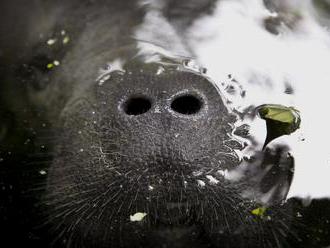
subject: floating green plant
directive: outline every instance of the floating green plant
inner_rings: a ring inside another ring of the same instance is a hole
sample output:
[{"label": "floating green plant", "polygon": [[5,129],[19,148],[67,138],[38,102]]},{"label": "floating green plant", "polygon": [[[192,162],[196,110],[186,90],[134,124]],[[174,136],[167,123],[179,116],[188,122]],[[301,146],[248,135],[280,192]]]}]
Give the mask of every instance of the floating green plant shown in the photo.
[{"label": "floating green plant", "polygon": [[270,104],[266,104],[258,107],[258,112],[260,117],[266,121],[267,131],[267,136],[264,144],[264,148],[270,142],[275,139],[283,135],[288,135],[292,133],[297,130],[300,126],[301,120],[299,111],[292,107],[288,107],[281,105]]}]

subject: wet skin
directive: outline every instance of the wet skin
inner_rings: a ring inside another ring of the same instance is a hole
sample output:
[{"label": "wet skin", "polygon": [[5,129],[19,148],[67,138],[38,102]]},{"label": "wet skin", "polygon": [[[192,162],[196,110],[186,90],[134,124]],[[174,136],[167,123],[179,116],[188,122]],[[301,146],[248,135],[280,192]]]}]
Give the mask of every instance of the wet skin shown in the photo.
[{"label": "wet skin", "polygon": [[[2,167],[0,171],[3,201],[0,206],[6,246],[29,244],[39,247],[271,247],[301,247],[302,243],[314,248],[326,243],[327,229],[326,215],[315,216],[314,210],[329,206],[327,201],[314,202],[306,209],[297,198],[283,203],[292,179],[293,159],[285,146],[255,152],[255,158],[244,162],[248,167],[238,180],[230,180],[218,171],[241,171],[242,162],[234,151],[243,149],[245,145],[235,140],[235,135],[252,139],[249,135],[234,128],[237,117],[226,108],[224,97],[214,83],[203,75],[186,69],[177,60],[166,66],[161,61],[148,64],[138,55],[138,41],[131,38],[134,32],[142,23],[149,8],[136,6],[135,1],[119,3],[84,1],[72,1],[64,4],[48,3],[43,8],[48,15],[26,13],[23,5],[17,9],[5,4],[10,13],[25,13],[26,24],[13,18],[13,34],[9,40],[3,39],[1,45],[15,41],[1,54],[12,66],[2,65],[1,116],[4,120],[1,137]],[[163,8],[164,20],[182,30],[191,24],[194,16],[207,15],[212,9],[212,1],[204,4],[189,0],[190,12],[186,5],[168,1]],[[112,71],[108,77],[98,78],[100,71],[109,61],[124,61],[122,69]],[[71,40],[67,45],[57,42],[52,48],[44,44],[50,36],[62,39],[61,29],[67,31]],[[45,64],[57,58],[62,65],[52,70],[45,69]],[[129,218],[136,213],[147,213],[141,221],[133,221]],[[23,33],[15,29],[20,24],[36,35]],[[264,204],[268,210],[263,214],[252,214]],[[275,186],[275,190],[262,205],[262,198]],[[41,38],[36,30],[44,32],[45,37]],[[319,241],[306,235],[318,237]],[[176,52],[172,45],[169,50]],[[40,6],[32,6],[37,11]]]}]

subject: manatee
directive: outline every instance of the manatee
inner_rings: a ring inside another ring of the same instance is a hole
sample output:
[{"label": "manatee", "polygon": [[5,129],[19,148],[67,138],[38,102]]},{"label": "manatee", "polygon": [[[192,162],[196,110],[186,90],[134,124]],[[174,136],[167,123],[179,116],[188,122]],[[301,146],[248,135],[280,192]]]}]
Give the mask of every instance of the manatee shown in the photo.
[{"label": "manatee", "polygon": [[[193,57],[193,53],[180,35],[195,19],[212,12],[215,1],[187,1],[183,3],[175,1],[154,2],[142,1],[73,1],[64,2],[42,1],[29,4],[30,11],[22,1],[2,3],[9,14],[2,18],[2,31],[9,31],[12,24],[12,34],[1,41],[3,58],[11,65],[2,64],[1,89],[1,158],[0,183],[4,200],[1,204],[1,226],[4,230],[4,247],[31,245],[35,247],[274,247],[300,247],[309,240],[304,231],[311,218],[301,219],[306,216],[313,216],[313,210],[325,206],[318,202],[305,209],[299,198],[285,202],[294,171],[294,160],[286,146],[276,146],[258,151],[250,158],[240,158],[237,153],[247,145],[238,138],[253,139],[245,126],[235,127],[235,123],[239,117],[227,108],[224,95],[214,82],[201,72],[187,68],[187,58]],[[150,50],[145,53],[141,47],[149,42],[178,57],[173,57]],[[326,219],[321,216],[313,220],[313,233],[326,238],[326,232],[318,233]],[[322,242],[311,240],[306,247],[318,247]],[[162,29],[145,20],[149,18],[162,25]]]}]

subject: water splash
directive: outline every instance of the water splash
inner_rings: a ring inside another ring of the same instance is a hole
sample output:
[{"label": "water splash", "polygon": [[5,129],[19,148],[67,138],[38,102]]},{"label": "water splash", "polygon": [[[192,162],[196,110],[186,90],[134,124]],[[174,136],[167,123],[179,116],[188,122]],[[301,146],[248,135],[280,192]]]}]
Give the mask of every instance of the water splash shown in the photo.
[{"label": "water splash", "polygon": [[[329,136],[326,131],[330,125],[330,119],[325,113],[324,106],[330,105],[329,90],[330,71],[327,67],[330,63],[330,19],[310,0],[303,1],[229,0],[218,1],[213,13],[197,19],[184,34],[178,35],[174,26],[163,17],[161,10],[163,6],[160,1],[141,1],[141,5],[146,5],[148,10],[143,22],[137,29],[134,36],[137,41],[138,56],[146,63],[156,63],[181,70],[188,70],[194,73],[199,73],[215,82],[225,102],[227,108],[239,117],[234,127],[234,132],[228,136],[238,139],[247,145],[242,156],[247,158],[262,149],[267,134],[265,122],[256,116],[255,107],[265,104],[280,104],[284,106],[292,106],[300,111],[302,123],[299,130],[289,136],[285,135],[270,143],[271,147],[284,143],[291,148],[290,152],[295,158],[296,166],[293,181],[288,197],[309,197],[313,198],[330,197],[328,178],[330,174],[330,154],[327,147]],[[245,126],[250,126],[248,132],[253,136],[253,140],[241,138],[234,134]],[[158,32],[160,25],[163,30]],[[178,37],[185,37],[184,41]]]},{"label": "water splash", "polygon": [[[291,136],[286,136],[277,140],[288,143],[296,160],[296,170],[289,196],[309,196],[313,198],[330,197],[329,183],[330,167],[330,154],[327,147],[329,137],[327,130],[330,125],[330,120],[324,108],[330,104],[328,95],[329,89],[330,71],[327,67],[330,63],[330,32],[318,20],[318,16],[315,9],[310,1],[277,1],[279,6],[278,12],[268,10],[262,0],[237,0],[233,1],[220,1],[213,15],[198,19],[189,31],[189,42],[200,63],[208,68],[208,75],[215,80],[228,99],[231,107],[241,113],[253,106],[264,104],[282,104],[286,106],[294,106],[301,111],[301,129]],[[252,125],[250,130],[260,142],[265,139],[265,126],[264,122],[256,121],[248,123]],[[283,19],[278,28],[278,36],[270,32],[265,25],[265,20],[279,17]],[[233,85],[232,78],[239,84],[239,90],[244,92],[243,96],[238,90],[230,91],[224,89]],[[290,13],[296,13],[299,18],[292,20]]]},{"label": "water splash", "polygon": [[110,79],[111,75],[111,73],[115,71],[119,71],[124,73],[125,71],[123,68],[124,62],[120,59],[119,59],[114,60],[114,61],[106,63],[104,67],[100,69],[99,70],[98,75],[96,79],[96,83],[97,82],[99,86],[102,86],[105,82],[106,81]]}]

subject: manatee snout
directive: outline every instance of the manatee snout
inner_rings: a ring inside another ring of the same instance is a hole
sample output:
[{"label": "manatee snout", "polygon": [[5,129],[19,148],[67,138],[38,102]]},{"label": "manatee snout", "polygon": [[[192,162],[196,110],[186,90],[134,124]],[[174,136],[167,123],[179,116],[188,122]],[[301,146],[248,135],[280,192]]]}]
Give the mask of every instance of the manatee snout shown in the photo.
[{"label": "manatee snout", "polygon": [[[234,136],[237,118],[225,107],[225,99],[215,84],[204,76],[190,71],[168,68],[159,73],[157,66],[145,69],[127,68],[123,71],[113,71],[102,80],[91,84],[68,101],[60,116],[61,127],[57,132],[52,163],[49,169],[44,201],[46,218],[50,226],[48,229],[56,245],[71,247],[160,247],[220,247],[224,243],[228,247],[249,247],[256,244],[255,237],[267,233],[270,226],[272,230],[281,230],[282,218],[289,210],[278,210],[266,211],[262,204],[276,204],[285,198],[292,178],[292,158],[285,155],[287,151],[282,149],[261,151],[257,151],[254,160],[243,162],[236,152],[244,148],[242,142]],[[289,225],[290,220],[286,220],[284,225]]]},{"label": "manatee snout", "polygon": [[[67,104],[62,114],[63,127],[58,136],[55,158],[48,174],[47,195],[48,214],[57,226],[58,235],[70,235],[75,242],[84,234],[99,245],[117,244],[120,235],[128,235],[127,241],[147,234],[150,229],[156,230],[165,226],[193,226],[200,222],[206,222],[215,215],[213,208],[214,204],[229,204],[235,197],[234,188],[217,171],[231,168],[238,166],[239,160],[234,150],[241,144],[231,139],[233,116],[228,113],[220,93],[212,82],[200,75],[185,71],[171,70],[158,74],[153,71],[133,71],[113,72],[108,80],[100,84],[94,84],[83,93],[83,95]],[[137,223],[130,220],[130,216],[136,213],[146,213],[144,219]]]}]

